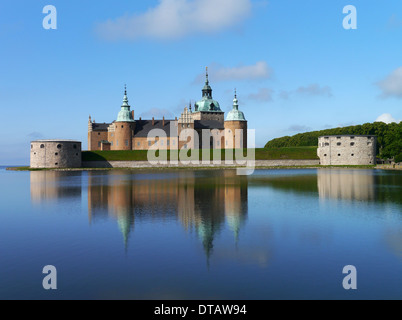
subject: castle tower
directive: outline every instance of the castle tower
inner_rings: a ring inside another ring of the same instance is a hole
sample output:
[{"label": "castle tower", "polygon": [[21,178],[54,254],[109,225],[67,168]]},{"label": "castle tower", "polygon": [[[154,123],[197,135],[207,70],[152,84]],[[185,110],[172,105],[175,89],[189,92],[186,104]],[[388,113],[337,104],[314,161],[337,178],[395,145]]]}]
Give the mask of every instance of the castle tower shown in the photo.
[{"label": "castle tower", "polygon": [[135,128],[134,113],[130,111],[130,106],[128,103],[127,91],[125,86],[125,90],[122,107],[115,122],[113,128],[109,129],[109,139],[112,143],[111,150],[132,150],[132,142]]},{"label": "castle tower", "polygon": [[[235,89],[235,96],[233,102],[233,109],[229,112],[224,125],[225,127],[225,149],[236,149],[247,148],[247,122],[243,112],[239,111],[238,104],[237,93]],[[240,139],[239,135],[240,134],[242,138]]]},{"label": "castle tower", "polygon": [[194,108],[194,112],[192,112],[194,120],[212,120],[221,122],[223,125],[224,119],[224,113],[221,109],[219,104],[220,103],[213,99],[212,94],[212,89],[209,84],[209,80],[208,69],[207,67],[206,73],[206,77],[205,84],[202,90],[202,98],[200,101],[196,102]]}]

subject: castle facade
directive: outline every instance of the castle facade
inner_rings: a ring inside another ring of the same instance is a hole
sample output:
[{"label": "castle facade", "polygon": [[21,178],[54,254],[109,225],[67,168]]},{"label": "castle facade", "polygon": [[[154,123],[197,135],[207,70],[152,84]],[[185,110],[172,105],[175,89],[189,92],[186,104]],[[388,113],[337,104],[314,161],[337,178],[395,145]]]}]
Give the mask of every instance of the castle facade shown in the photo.
[{"label": "castle facade", "polygon": [[154,119],[135,119],[134,112],[128,103],[127,90],[125,91],[122,105],[116,120],[111,123],[97,123],[89,117],[88,128],[88,150],[149,150],[151,147],[161,149],[203,148],[207,147],[213,149],[230,149],[247,148],[247,122],[243,112],[239,111],[238,101],[236,92],[233,102],[233,108],[228,114],[225,121],[225,115],[217,101],[213,99],[207,71],[205,84],[202,90],[202,99],[195,104],[193,110],[191,105],[185,108],[179,119]]},{"label": "castle facade", "polygon": [[340,135],[338,136],[325,136],[319,137],[319,143],[317,153],[320,159],[320,165],[376,165],[376,149],[377,137],[370,135]]}]

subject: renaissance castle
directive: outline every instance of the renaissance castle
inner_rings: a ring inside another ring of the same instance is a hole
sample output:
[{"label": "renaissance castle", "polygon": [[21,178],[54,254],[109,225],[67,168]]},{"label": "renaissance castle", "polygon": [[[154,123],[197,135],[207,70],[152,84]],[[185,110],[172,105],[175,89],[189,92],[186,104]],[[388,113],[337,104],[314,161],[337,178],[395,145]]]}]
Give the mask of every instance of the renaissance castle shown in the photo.
[{"label": "renaissance castle", "polygon": [[[157,119],[153,118],[148,120],[140,118],[136,120],[128,102],[127,90],[125,90],[122,106],[116,120],[111,123],[97,123],[89,117],[88,128],[88,150],[147,150],[152,147],[162,149],[201,148],[207,146],[212,149],[222,149],[247,148],[247,122],[243,113],[239,109],[236,91],[233,103],[233,108],[228,114],[226,118],[217,101],[213,99],[211,86],[209,84],[208,71],[207,69],[205,84],[202,90],[202,99],[195,104],[193,111],[191,104],[185,108],[179,119]],[[181,135],[184,130],[184,135]]]}]

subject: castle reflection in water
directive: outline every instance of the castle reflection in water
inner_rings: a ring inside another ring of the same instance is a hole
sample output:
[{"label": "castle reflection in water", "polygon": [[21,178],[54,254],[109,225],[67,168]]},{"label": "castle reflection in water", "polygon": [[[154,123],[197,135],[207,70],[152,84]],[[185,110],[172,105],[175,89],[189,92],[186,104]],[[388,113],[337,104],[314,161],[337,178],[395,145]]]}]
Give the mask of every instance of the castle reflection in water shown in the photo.
[{"label": "castle reflection in water", "polygon": [[132,174],[125,172],[116,172],[112,175],[89,172],[88,179],[88,214],[91,222],[106,215],[112,216],[117,220],[126,243],[130,232],[134,229],[135,221],[149,219],[161,221],[165,220],[178,219],[186,230],[195,229],[201,240],[208,256],[212,248],[215,236],[227,221],[236,238],[247,216],[247,178],[237,178],[235,171],[218,171],[214,177],[194,177],[198,172],[183,172],[162,178],[154,174]]},{"label": "castle reflection in water", "polygon": [[384,196],[376,190],[375,171],[359,170],[320,170],[311,171],[298,175],[266,174],[249,176],[237,176],[235,170],[217,170],[212,172],[198,171],[176,171],[156,173],[121,171],[103,171],[73,172],[43,171],[31,172],[31,200],[34,204],[58,199],[58,201],[69,200],[73,198],[83,198],[83,204],[87,195],[89,223],[95,223],[100,220],[112,218],[116,220],[123,236],[126,245],[136,223],[147,222],[179,221],[185,230],[196,232],[207,255],[211,254],[214,240],[226,224],[233,234],[234,243],[238,242],[240,229],[245,225],[248,214],[248,188],[269,187],[287,192],[309,193],[323,201],[327,199],[359,200],[371,201]]},{"label": "castle reflection in water", "polygon": [[[162,221],[179,220],[185,230],[195,230],[202,242],[205,251],[208,257],[213,247],[214,238],[227,223],[234,236],[234,241],[238,240],[239,232],[247,219],[248,205],[248,186],[247,177],[237,176],[235,169],[227,171],[216,171],[213,176],[205,176],[200,172],[196,171],[176,172],[159,174],[133,173],[126,171],[101,172],[95,171],[70,173],[54,171],[45,171],[31,172],[31,199],[34,204],[47,200],[80,197],[87,185],[89,223],[95,223],[102,219],[112,218],[116,219],[126,244],[138,221]],[[67,178],[74,174],[72,181]]]}]

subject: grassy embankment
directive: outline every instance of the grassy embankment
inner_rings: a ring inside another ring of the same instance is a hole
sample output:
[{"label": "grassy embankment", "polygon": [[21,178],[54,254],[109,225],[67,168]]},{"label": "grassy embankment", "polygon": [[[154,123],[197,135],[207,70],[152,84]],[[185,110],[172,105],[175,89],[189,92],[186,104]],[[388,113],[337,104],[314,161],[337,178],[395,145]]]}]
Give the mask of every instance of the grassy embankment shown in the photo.
[{"label": "grassy embankment", "polygon": [[[283,148],[275,148],[269,149],[263,148],[259,149],[255,149],[255,160],[317,160],[317,147],[285,147]],[[132,151],[84,151],[82,154],[82,160],[85,161],[147,161],[147,151],[137,150]],[[225,150],[221,150],[221,159],[225,161]],[[209,151],[200,150],[199,157],[201,161],[202,158],[202,154]],[[213,158],[213,151],[209,149],[211,161]],[[170,151],[167,151],[168,160],[170,160]]]}]

